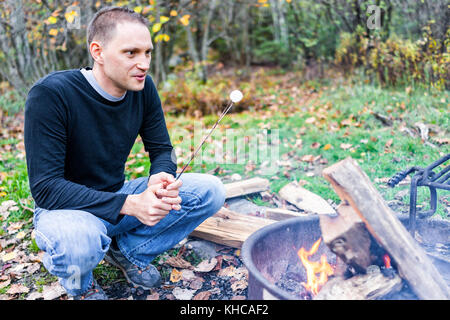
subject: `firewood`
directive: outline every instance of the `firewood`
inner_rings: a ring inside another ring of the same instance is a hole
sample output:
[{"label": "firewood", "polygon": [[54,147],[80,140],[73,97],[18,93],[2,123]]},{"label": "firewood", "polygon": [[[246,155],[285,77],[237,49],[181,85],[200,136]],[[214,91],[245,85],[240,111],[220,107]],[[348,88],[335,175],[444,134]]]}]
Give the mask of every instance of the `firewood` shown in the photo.
[{"label": "firewood", "polygon": [[280,197],[296,206],[296,207],[309,213],[318,214],[331,214],[335,213],[335,211],[328,202],[318,195],[302,187],[295,182],[292,182],[281,188],[278,193]]},{"label": "firewood", "polygon": [[276,222],[277,221],[259,217],[251,216],[234,212],[226,208],[222,207],[216,214],[207,219],[194,230],[191,235],[199,238],[236,248],[240,248],[245,240],[253,233],[263,227]]},{"label": "firewood", "polygon": [[422,249],[387,205],[378,191],[373,185],[367,175],[361,169],[353,158],[348,158],[323,170],[323,175],[331,184],[341,199],[349,203],[365,224],[367,229],[377,241],[388,253],[395,262],[401,275],[409,284],[411,288],[420,299],[426,299],[445,300],[450,299],[450,291],[444,279]]},{"label": "firewood", "polygon": [[304,213],[285,209],[277,208],[273,208],[265,207],[264,210],[264,217],[268,219],[279,221],[280,221],[291,218],[298,217],[304,217],[307,215]]},{"label": "firewood", "polygon": [[265,191],[269,189],[269,180],[262,178],[256,177],[251,179],[228,183],[224,184],[226,192],[226,199],[245,195],[253,193]]},{"label": "firewood", "polygon": [[342,277],[336,277],[330,278],[326,284],[321,288],[319,292],[314,298],[314,300],[372,300],[381,299],[389,294],[394,294],[402,289],[402,279],[397,275],[392,275],[392,277],[385,277],[375,265],[371,267],[375,267],[366,274],[362,275],[356,275],[350,278],[346,279]]},{"label": "firewood", "polygon": [[324,215],[319,216],[323,240],[328,247],[347,264],[355,268],[358,273],[365,273],[367,267],[373,263],[370,249],[372,240],[369,233],[366,228],[364,223],[359,217],[357,213],[353,210],[351,206],[341,204],[337,209],[338,217],[332,217]]}]

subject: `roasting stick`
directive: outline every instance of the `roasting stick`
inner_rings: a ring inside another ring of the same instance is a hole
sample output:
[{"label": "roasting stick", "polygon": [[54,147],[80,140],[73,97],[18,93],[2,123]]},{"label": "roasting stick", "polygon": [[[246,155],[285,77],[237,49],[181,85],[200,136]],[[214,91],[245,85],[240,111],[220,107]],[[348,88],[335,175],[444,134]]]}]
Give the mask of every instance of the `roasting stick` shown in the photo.
[{"label": "roasting stick", "polygon": [[176,178],[175,181],[177,181],[180,177],[183,172],[184,172],[191,162],[195,157],[205,142],[210,136],[219,123],[232,107],[234,103],[236,103],[240,101],[243,97],[243,96],[242,92],[238,90],[235,90],[230,93],[230,99],[231,101],[227,107],[222,113],[209,132],[203,139],[202,141],[195,151],[191,156],[190,159]]}]

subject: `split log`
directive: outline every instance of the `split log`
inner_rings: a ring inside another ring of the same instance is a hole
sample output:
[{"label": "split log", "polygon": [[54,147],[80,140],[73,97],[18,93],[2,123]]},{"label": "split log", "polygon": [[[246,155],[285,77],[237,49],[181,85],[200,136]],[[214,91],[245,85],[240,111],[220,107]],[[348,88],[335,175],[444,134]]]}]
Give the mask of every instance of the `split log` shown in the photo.
[{"label": "split log", "polygon": [[296,207],[309,213],[318,214],[334,214],[335,211],[328,202],[318,195],[300,186],[296,182],[292,182],[281,188],[278,193],[280,197],[296,206]]},{"label": "split log", "polygon": [[273,220],[237,213],[223,207],[214,215],[207,219],[194,230],[191,235],[199,238],[236,248],[240,248],[246,239],[253,233],[263,227],[276,222],[277,221]]},{"label": "split log", "polygon": [[270,185],[268,180],[263,178],[255,177],[256,178],[229,183],[224,184],[226,192],[226,199],[231,198],[268,190]]},{"label": "split log", "polygon": [[314,298],[314,300],[372,300],[381,299],[389,294],[394,294],[402,289],[402,279],[397,275],[392,275],[392,277],[386,277],[381,273],[379,268],[373,265],[373,272],[371,269],[367,274],[361,275],[357,275],[347,279],[340,277],[333,277],[321,288],[319,292]]},{"label": "split log", "polygon": [[337,209],[338,217],[333,217],[326,215],[320,215],[320,225],[324,242],[330,249],[348,265],[352,266],[358,273],[365,273],[367,268],[374,263],[370,249],[372,241],[369,233],[366,228],[364,223],[351,206],[340,204]]},{"label": "split log", "polygon": [[291,218],[298,217],[305,217],[307,214],[290,210],[278,208],[273,208],[265,207],[263,211],[264,211],[264,217],[268,219],[279,221],[280,221]]},{"label": "split log", "polygon": [[445,300],[450,299],[450,291],[445,281],[427,256],[386,203],[378,191],[371,183],[369,178],[352,158],[348,158],[323,170],[324,177],[331,183],[336,192],[343,201],[347,201],[353,208],[364,222],[367,229],[378,242],[389,254],[395,261],[400,274],[410,285],[412,289],[420,299],[426,299]]}]

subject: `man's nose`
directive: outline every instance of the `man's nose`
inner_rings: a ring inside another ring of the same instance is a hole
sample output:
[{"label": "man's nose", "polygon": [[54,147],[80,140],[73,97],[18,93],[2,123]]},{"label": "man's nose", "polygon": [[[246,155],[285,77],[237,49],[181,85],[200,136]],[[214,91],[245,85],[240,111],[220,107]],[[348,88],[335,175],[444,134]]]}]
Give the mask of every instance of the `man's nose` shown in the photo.
[{"label": "man's nose", "polygon": [[152,60],[148,57],[141,57],[138,62],[137,64],[137,68],[141,70],[146,71],[149,69],[150,65],[150,60]]}]

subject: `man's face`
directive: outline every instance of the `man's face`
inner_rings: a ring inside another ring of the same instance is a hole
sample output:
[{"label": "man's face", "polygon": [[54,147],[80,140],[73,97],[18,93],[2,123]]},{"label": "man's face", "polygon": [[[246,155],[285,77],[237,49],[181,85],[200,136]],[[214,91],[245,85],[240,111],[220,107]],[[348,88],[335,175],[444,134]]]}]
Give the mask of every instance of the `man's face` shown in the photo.
[{"label": "man's face", "polygon": [[146,26],[135,22],[124,22],[117,25],[112,38],[109,41],[102,49],[103,65],[103,71],[108,81],[112,91],[123,92],[127,90],[138,91],[144,88],[146,74],[150,66],[152,46],[150,33]]}]

